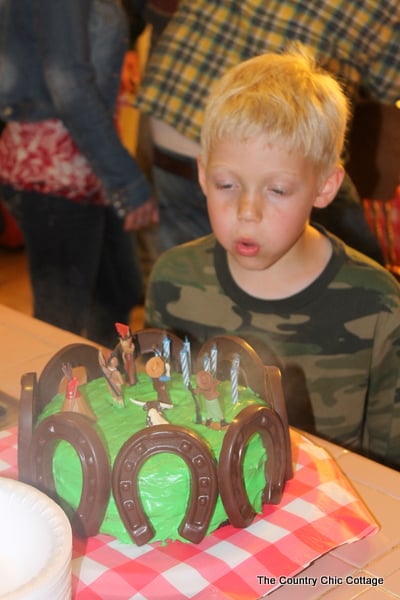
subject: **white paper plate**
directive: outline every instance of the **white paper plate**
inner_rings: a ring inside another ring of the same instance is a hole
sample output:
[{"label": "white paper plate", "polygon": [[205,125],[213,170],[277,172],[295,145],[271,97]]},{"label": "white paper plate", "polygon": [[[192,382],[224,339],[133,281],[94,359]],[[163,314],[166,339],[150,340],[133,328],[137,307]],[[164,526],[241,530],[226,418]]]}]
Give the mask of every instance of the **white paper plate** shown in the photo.
[{"label": "white paper plate", "polygon": [[63,600],[71,597],[71,569],[72,535],[70,524],[63,510],[50,498],[35,488],[15,480],[0,477],[0,599],[15,600]]}]

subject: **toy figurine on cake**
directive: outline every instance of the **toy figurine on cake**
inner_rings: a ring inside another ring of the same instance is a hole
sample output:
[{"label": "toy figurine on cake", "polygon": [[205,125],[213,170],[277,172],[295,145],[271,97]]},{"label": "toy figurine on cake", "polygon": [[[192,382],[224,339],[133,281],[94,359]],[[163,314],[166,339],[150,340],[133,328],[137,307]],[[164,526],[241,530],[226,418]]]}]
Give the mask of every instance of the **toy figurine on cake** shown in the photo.
[{"label": "toy figurine on cake", "polygon": [[219,383],[209,371],[203,370],[196,373],[196,382],[198,387],[194,391],[194,392],[203,396],[206,401],[205,403],[206,409],[206,424],[208,427],[215,426],[214,423],[219,423],[220,429],[227,426],[221,407],[219,398],[220,394],[217,388]]},{"label": "toy figurine on cake", "polygon": [[[124,325],[116,324],[119,341],[115,349],[107,356],[90,344],[74,344],[61,349],[47,364],[38,380],[34,373],[23,375],[22,382],[18,458],[20,479],[38,487],[57,500],[69,515],[75,532],[84,537],[95,535],[100,531],[114,536],[124,542],[140,545],[155,541],[179,540],[196,543],[227,521],[237,527],[248,527],[265,502],[279,503],[286,479],[292,476],[290,444],[285,405],[280,385],[280,374],[278,368],[265,366],[251,346],[242,340],[231,336],[216,337],[204,344],[194,361],[189,342],[163,330],[147,329],[132,334]],[[68,372],[67,391],[60,391],[60,384]],[[75,373],[83,368],[86,374],[80,380]]]}]

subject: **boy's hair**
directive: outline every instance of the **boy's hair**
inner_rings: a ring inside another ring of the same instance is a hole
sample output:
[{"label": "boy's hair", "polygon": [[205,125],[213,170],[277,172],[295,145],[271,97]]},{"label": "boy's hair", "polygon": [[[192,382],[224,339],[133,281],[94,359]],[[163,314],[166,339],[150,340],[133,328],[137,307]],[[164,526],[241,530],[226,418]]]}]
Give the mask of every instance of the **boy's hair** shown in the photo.
[{"label": "boy's hair", "polygon": [[206,106],[201,137],[203,160],[207,162],[209,152],[217,141],[226,138],[243,141],[265,134],[271,143],[282,143],[291,150],[300,152],[312,160],[323,175],[340,162],[349,115],[349,104],[338,82],[327,72],[318,66],[313,56],[307,53],[305,47],[298,43],[291,45],[284,54],[269,53],[247,60],[232,68],[214,85]]}]

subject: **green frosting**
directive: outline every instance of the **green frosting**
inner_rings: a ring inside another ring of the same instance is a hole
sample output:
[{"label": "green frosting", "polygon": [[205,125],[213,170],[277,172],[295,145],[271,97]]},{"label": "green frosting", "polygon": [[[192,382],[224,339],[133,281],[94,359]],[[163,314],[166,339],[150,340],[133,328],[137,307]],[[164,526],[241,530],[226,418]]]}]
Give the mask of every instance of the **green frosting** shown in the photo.
[{"label": "green frosting", "polygon": [[[139,477],[139,489],[144,509],[149,518],[156,533],[152,541],[183,540],[177,531],[185,513],[190,492],[190,472],[183,459],[171,453],[161,453],[148,459],[141,469]],[[146,427],[146,413],[143,407],[130,402],[131,397],[143,402],[157,400],[152,381],[146,374],[139,373],[137,385],[124,388],[124,408],[115,404],[104,378],[97,379],[78,388],[98,419],[93,425],[99,434],[107,450],[111,466],[123,443],[136,432]],[[194,431],[206,442],[212,454],[218,460],[225,432],[195,423],[195,408],[192,394],[183,384],[181,374],[174,373],[166,385],[173,407],[164,411],[165,418],[172,424],[181,425]],[[53,463],[57,494],[75,509],[78,505],[82,487],[82,471],[78,455],[71,445],[63,441],[56,448]],[[264,465],[267,457],[259,435],[254,435],[247,447],[244,460],[245,485],[251,504],[256,512],[261,512],[262,492],[265,486]],[[239,402],[232,406],[230,381],[219,383],[220,402],[225,419],[228,423],[244,408],[250,404],[265,404],[251,389],[239,387]],[[109,534],[126,543],[133,543],[120,518],[112,493],[101,529],[102,533]],[[209,534],[228,519],[220,497],[218,497],[215,510],[208,529]],[[40,419],[60,411],[64,398],[60,393],[46,408]],[[204,398],[199,397],[204,423],[206,416]],[[196,385],[193,377],[192,386]]]}]

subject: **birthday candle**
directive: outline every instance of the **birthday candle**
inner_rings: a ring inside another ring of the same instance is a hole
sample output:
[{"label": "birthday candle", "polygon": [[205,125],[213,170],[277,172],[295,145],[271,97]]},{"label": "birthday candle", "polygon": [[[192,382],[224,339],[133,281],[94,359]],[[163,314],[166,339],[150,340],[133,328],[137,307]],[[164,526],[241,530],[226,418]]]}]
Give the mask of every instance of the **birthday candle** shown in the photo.
[{"label": "birthday candle", "polygon": [[204,371],[210,372],[211,368],[211,366],[210,355],[207,353],[205,353],[203,357],[203,367]]},{"label": "birthday candle", "polygon": [[168,336],[166,335],[164,335],[162,343],[163,351],[163,358],[164,358],[166,362],[168,362],[170,358],[170,340]]},{"label": "birthday candle", "polygon": [[237,403],[239,398],[238,385],[238,379],[239,371],[240,359],[239,355],[235,354],[232,361],[230,374],[231,376],[232,403],[235,404]]},{"label": "birthday candle", "polygon": [[216,344],[214,343],[211,349],[211,371],[215,376],[217,372],[218,350]]},{"label": "birthday candle", "polygon": [[183,381],[185,386],[188,387],[190,384],[189,358],[187,352],[185,348],[181,348],[183,349],[180,352],[180,356],[182,375]]},{"label": "birthday candle", "polygon": [[183,346],[187,353],[189,372],[191,368],[191,349],[190,342],[186,336],[184,342]]}]

